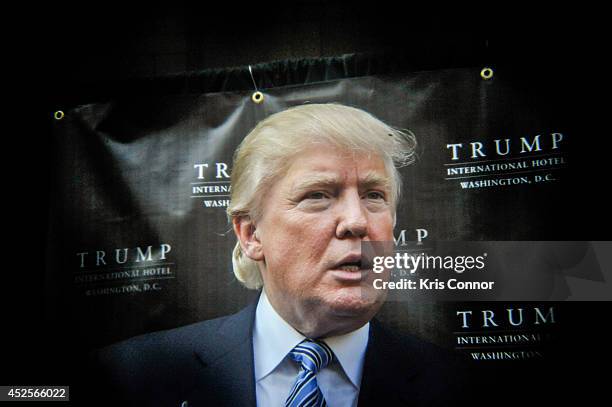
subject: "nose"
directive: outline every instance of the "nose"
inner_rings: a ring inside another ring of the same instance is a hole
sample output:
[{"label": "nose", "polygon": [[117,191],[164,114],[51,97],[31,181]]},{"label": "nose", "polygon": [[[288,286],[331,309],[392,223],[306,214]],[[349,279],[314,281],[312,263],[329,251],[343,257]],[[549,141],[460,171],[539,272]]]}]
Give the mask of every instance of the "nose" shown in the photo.
[{"label": "nose", "polygon": [[361,201],[359,195],[356,191],[355,193],[347,193],[340,199],[338,207],[338,222],[336,232],[337,239],[348,238],[353,237],[362,238],[366,236],[368,232],[368,222],[367,215]]}]

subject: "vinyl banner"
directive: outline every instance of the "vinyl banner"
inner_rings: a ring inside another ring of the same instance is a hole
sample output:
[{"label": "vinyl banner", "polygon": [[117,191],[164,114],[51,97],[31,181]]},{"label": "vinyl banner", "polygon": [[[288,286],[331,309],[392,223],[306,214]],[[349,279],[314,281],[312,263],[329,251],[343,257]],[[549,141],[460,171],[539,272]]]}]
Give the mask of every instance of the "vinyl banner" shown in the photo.
[{"label": "vinyl banner", "polygon": [[[105,102],[76,106],[54,123],[55,168],[47,261],[47,308],[50,321],[63,321],[77,339],[92,348],[144,333],[175,327],[236,312],[256,297],[257,293],[241,286],[232,273],[231,252],[237,241],[225,212],[229,202],[232,156],[239,143],[260,120],[295,105],[335,102],[365,110],[389,125],[413,134],[417,140],[416,162],[399,170],[404,180],[392,245],[425,253],[444,242],[472,242],[469,252],[458,246],[440,256],[473,256],[472,266],[484,262],[491,279],[501,279],[511,286],[509,258],[531,264],[537,253],[547,253],[545,264],[551,265],[550,281],[530,275],[543,289],[530,295],[493,296],[486,290],[462,292],[462,296],[410,296],[409,292],[394,293],[378,317],[390,325],[464,354],[476,364],[524,363],[528,360],[549,360],[558,357],[558,348],[552,345],[562,339],[563,332],[573,330],[569,299],[607,299],[609,290],[598,296],[571,297],[580,292],[571,281],[587,281],[596,285],[604,280],[595,242],[568,242],[570,248],[554,246],[555,241],[588,240],[586,235],[573,236],[562,219],[572,212],[570,197],[577,179],[576,153],[581,136],[560,102],[518,83],[501,69],[488,79],[479,67],[358,77],[263,89],[263,102],[255,103],[252,90],[197,94],[130,94]],[[550,241],[553,245],[538,249],[524,242]],[[458,280],[470,272],[456,273],[456,263],[450,265]],[[427,284],[442,280],[442,269]],[[287,242],[299,250],[300,242]]]}]

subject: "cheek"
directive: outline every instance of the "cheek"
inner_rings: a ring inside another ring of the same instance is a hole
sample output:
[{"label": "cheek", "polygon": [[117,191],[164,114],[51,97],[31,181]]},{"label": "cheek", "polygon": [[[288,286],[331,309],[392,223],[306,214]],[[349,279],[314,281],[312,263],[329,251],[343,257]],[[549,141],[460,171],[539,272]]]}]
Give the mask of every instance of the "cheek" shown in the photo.
[{"label": "cheek", "polygon": [[314,218],[303,218],[301,222],[297,225],[292,225],[290,233],[293,240],[289,242],[286,241],[282,243],[293,247],[294,256],[298,258],[299,262],[305,266],[311,268],[317,265],[323,258],[335,231],[332,222],[327,222],[320,217]]},{"label": "cheek", "polygon": [[317,266],[324,260],[328,248],[330,244],[330,240],[328,236],[321,233],[317,234],[310,234],[303,239],[299,244],[298,249],[300,252],[300,261],[304,264],[311,270],[317,270]]},{"label": "cheek", "polygon": [[284,253],[284,259],[275,258],[276,260],[284,263],[286,267],[296,270],[301,275],[296,277],[305,280],[317,273],[313,273],[324,259],[331,239],[334,235],[335,229],[332,224],[321,217],[303,217],[297,222],[286,223],[278,229],[284,229],[277,236],[276,241],[277,253],[280,251]]},{"label": "cheek", "polygon": [[370,236],[371,240],[378,241],[389,241],[393,240],[393,216],[389,214],[382,214],[379,216],[375,216],[371,221],[372,227],[370,231]]},{"label": "cheek", "polygon": [[274,226],[266,229],[266,238],[264,242],[264,255],[270,267],[280,266],[284,268],[296,268],[301,264],[305,267],[311,267],[321,260],[329,244],[330,238],[334,236],[335,229],[332,222],[326,221],[323,217],[295,216],[270,218],[269,224]]},{"label": "cheek", "polygon": [[335,231],[335,224],[332,216],[320,214],[308,214],[298,213],[281,220],[277,223],[279,229],[284,229],[284,235],[292,239],[291,243],[295,243],[299,245],[308,244],[309,246],[316,247],[320,241],[329,240],[329,236],[333,236]]}]

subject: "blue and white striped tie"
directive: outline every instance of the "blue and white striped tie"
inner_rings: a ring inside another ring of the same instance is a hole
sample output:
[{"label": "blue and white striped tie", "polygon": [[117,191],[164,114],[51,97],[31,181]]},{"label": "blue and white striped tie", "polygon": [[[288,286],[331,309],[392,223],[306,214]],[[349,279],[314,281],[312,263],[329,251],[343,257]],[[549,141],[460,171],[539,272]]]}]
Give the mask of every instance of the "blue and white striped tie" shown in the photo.
[{"label": "blue and white striped tie", "polygon": [[319,342],[306,339],[295,347],[289,354],[290,358],[300,364],[300,371],[288,397],[285,404],[286,407],[302,407],[311,406],[318,407],[327,406],[326,402],[316,380],[316,374],[333,360],[333,351],[323,342]]}]

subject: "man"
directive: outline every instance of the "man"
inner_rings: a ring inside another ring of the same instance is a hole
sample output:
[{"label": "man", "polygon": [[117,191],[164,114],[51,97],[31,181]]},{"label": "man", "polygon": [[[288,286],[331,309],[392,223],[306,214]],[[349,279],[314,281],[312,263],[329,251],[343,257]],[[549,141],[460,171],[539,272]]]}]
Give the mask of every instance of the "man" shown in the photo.
[{"label": "man", "polygon": [[141,336],[102,350],[99,354],[101,371],[120,402],[136,405],[284,406],[445,405],[454,403],[459,379],[441,350],[410,337],[397,337],[386,330],[373,318],[385,300],[385,291],[373,289],[373,275],[363,264],[361,244],[370,241],[392,241],[396,207],[400,192],[400,178],[396,167],[411,162],[414,151],[415,138],[394,129],[362,110],[335,104],[311,104],[292,108],[263,119],[247,136],[236,151],[232,173],[232,195],[228,213],[238,240],[232,257],[235,275],[247,288],[262,289],[258,301],[237,314],[168,331]]}]

